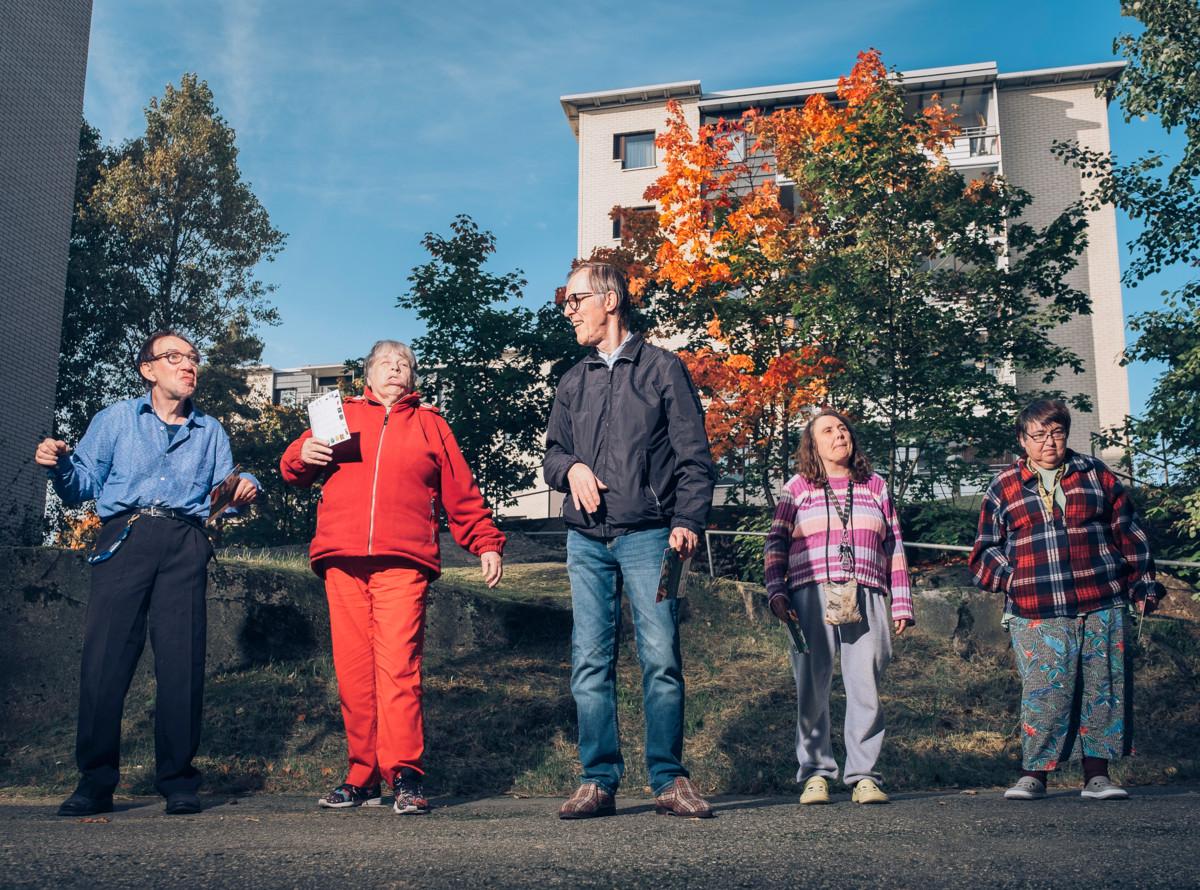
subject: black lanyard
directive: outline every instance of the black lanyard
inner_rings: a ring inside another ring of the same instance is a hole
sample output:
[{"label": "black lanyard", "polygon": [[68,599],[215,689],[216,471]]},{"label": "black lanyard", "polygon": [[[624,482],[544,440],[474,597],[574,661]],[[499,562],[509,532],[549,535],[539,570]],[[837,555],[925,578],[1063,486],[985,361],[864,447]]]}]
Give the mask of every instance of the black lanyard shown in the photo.
[{"label": "black lanyard", "polygon": [[840,564],[843,571],[853,577],[854,569],[854,554],[848,531],[853,532],[853,479],[848,484],[844,505],[839,503],[828,482],[824,485],[827,525],[827,530],[825,542],[825,561],[827,575],[829,571],[829,541],[832,533],[830,510],[830,503],[832,502],[842,526],[842,535],[838,550]]}]

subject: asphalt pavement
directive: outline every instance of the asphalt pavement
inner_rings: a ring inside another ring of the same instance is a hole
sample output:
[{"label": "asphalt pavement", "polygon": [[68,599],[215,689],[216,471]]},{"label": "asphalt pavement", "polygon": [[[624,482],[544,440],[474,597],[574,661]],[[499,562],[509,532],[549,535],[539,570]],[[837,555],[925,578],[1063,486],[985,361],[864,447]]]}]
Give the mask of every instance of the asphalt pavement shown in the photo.
[{"label": "asphalt pavement", "polygon": [[99,822],[55,817],[58,800],[0,799],[0,887],[134,887],[341,888],[366,886],[408,888],[474,887],[835,888],[870,887],[1073,888],[1192,888],[1200,886],[1200,787],[1137,788],[1129,801],[1099,802],[1080,799],[1077,790],[1056,790],[1043,802],[1005,802],[998,791],[897,794],[889,806],[855,806],[841,793],[830,806],[800,807],[794,798],[716,798],[714,820],[685,820],[655,815],[651,799],[619,797],[616,817],[567,823],[556,819],[557,799],[438,800],[428,816],[398,816],[381,807],[340,811],[318,810],[314,799],[291,796],[204,797],[205,809],[200,815],[166,817],[160,799],[117,800],[117,810]]}]

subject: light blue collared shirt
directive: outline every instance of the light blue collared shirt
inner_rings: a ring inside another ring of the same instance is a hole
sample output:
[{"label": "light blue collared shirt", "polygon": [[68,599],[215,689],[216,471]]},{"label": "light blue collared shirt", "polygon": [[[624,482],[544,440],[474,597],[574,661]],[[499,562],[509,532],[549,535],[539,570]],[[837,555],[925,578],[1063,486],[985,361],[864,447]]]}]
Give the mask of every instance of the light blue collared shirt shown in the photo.
[{"label": "light blue collared shirt", "polygon": [[[95,498],[98,515],[102,520],[132,508],[155,506],[173,509],[202,520],[209,515],[209,494],[214,485],[234,470],[229,438],[219,422],[194,408],[172,439],[165,423],[156,416],[148,394],[116,403],[98,412],[73,452],[60,458],[56,467],[47,471],[56,492],[68,507]],[[253,476],[243,472],[243,476],[262,488]]]},{"label": "light blue collared shirt", "polygon": [[610,369],[614,366],[615,362],[623,348],[632,336],[632,332],[629,332],[619,345],[614,349],[612,353],[605,353],[597,348],[596,350],[597,354],[606,364]]}]

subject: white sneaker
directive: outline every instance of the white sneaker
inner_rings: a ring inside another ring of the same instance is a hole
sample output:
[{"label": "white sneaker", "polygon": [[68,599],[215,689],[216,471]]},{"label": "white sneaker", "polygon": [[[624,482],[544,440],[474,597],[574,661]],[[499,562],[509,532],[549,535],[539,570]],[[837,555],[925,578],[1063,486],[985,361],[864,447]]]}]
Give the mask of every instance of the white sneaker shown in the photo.
[{"label": "white sneaker", "polygon": [[1081,797],[1098,800],[1116,800],[1127,799],[1129,796],[1126,790],[1112,782],[1108,776],[1100,775],[1089,780],[1081,792]]},{"label": "white sneaker", "polygon": [[1046,787],[1040,780],[1032,776],[1022,776],[1014,785],[1005,791],[1004,798],[1010,800],[1035,800],[1044,798],[1046,794]]}]

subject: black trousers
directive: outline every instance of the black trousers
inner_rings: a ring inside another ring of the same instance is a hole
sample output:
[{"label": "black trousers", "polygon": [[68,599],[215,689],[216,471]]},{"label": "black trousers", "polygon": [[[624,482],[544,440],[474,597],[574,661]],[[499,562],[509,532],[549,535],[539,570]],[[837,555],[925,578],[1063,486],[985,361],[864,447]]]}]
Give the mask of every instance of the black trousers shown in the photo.
[{"label": "black trousers", "polygon": [[[207,563],[213,550],[201,528],[178,520],[139,515],[126,539],[110,559],[92,566],[92,581],[84,628],[76,751],[82,790],[94,797],[108,793],[118,784],[121,724],[124,701],[146,641],[147,621],[153,650],[156,682],[155,728],[156,788],[162,794],[197,791],[202,777],[192,765],[200,737],[206,646],[206,603]],[[98,551],[116,537],[126,520],[118,517],[101,528]]]}]

